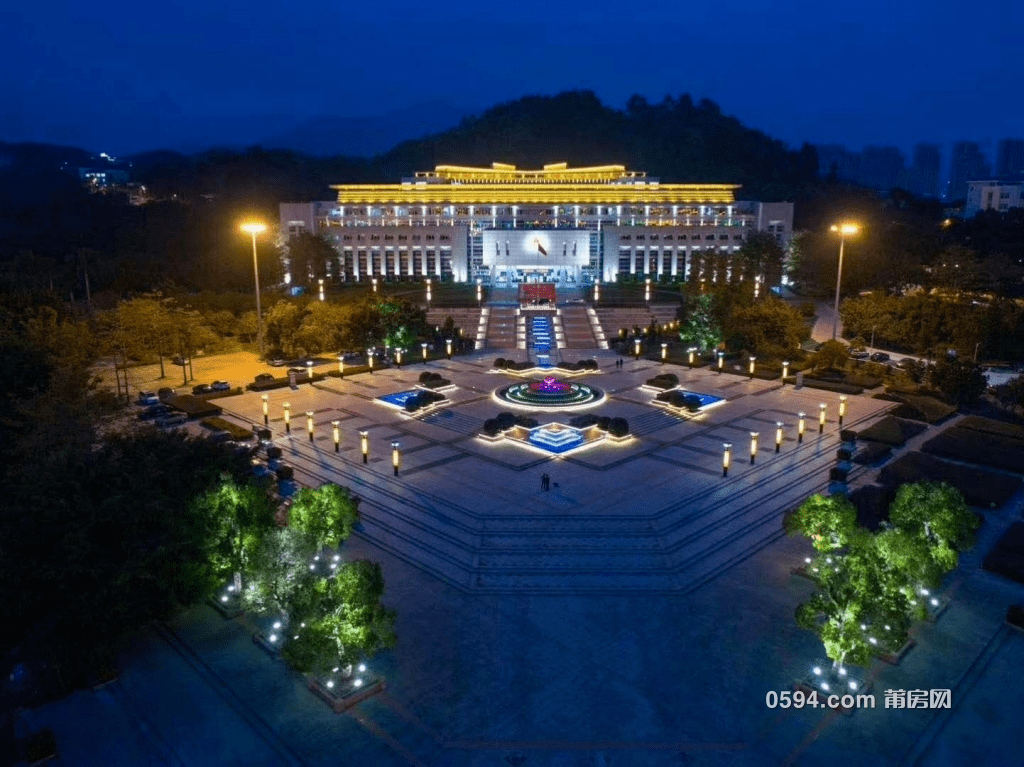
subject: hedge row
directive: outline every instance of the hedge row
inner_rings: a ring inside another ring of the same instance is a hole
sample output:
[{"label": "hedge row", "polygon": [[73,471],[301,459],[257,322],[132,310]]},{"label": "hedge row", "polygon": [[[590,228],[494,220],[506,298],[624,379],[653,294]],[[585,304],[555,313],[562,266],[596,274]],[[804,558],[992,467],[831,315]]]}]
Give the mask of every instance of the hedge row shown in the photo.
[{"label": "hedge row", "polygon": [[518,415],[505,411],[498,414],[495,418],[487,419],[484,423],[483,428],[483,432],[489,436],[496,436],[499,432],[518,426],[525,428],[533,428],[540,424],[537,420],[523,415]]},{"label": "hedge row", "polygon": [[842,384],[863,389],[871,389],[876,388],[883,383],[882,379],[877,377],[850,373],[824,374],[811,374],[805,373],[804,378],[805,385],[810,385],[811,380],[819,383]]},{"label": "hedge row", "polygon": [[982,562],[983,568],[987,570],[1024,584],[1024,522],[1013,522]]},{"label": "hedge row", "polygon": [[669,390],[675,388],[679,383],[679,378],[675,374],[669,373],[663,373],[647,380],[646,385],[664,390]]},{"label": "hedge row", "polygon": [[[354,375],[370,372],[371,368],[365,365],[359,365],[355,366],[346,366],[344,374],[336,370],[329,371],[326,375],[335,378],[345,378]],[[385,365],[375,365],[374,369],[379,370],[388,367]]]},{"label": "hedge row", "polygon": [[255,435],[252,428],[245,428],[219,417],[206,418],[201,421],[202,425],[215,430],[220,431],[228,432],[235,441],[242,441],[252,439]]},{"label": "hedge row", "polygon": [[522,362],[498,357],[494,363],[494,368],[500,370],[506,370],[521,371],[531,369],[536,367],[536,363],[528,360]]},{"label": "hedge row", "polygon": [[899,419],[893,416],[886,416],[874,424],[858,433],[858,439],[871,442],[881,443],[896,447],[903,446],[907,440],[919,434],[927,428],[924,424],[915,421]]},{"label": "hedge row", "polygon": [[804,377],[803,382],[803,386],[814,389],[828,391],[841,394],[857,395],[863,393],[863,388],[861,387],[835,381],[819,380]]},{"label": "hedge row", "polygon": [[924,481],[947,482],[959,490],[969,505],[985,508],[995,508],[1006,502],[1021,486],[1020,478],[981,469],[969,468],[917,452],[910,452],[885,467],[879,472],[879,482],[888,487],[895,488],[904,483]]},{"label": "hedge row", "polygon": [[227,390],[216,390],[205,394],[193,395],[206,400],[218,399],[220,398],[239,395],[243,393],[243,387],[234,387]]},{"label": "hedge row", "polygon": [[874,395],[874,398],[889,401],[901,403],[899,407],[893,411],[893,415],[907,419],[926,422],[932,424],[938,423],[956,412],[956,408],[932,397],[902,393],[888,392]]},{"label": "hedge row", "polygon": [[678,390],[670,391],[659,393],[656,398],[659,401],[665,402],[674,407],[687,410],[692,413],[696,413],[700,410],[701,406],[700,398],[693,394]]},{"label": "hedge row", "polygon": [[966,462],[1024,474],[1024,452],[1020,440],[953,426],[948,428],[925,443],[922,448],[923,452],[955,459]]},{"label": "hedge row", "polygon": [[596,360],[590,359],[585,360],[580,360],[577,362],[560,362],[555,366],[560,369],[574,372],[584,370],[590,370],[595,371],[599,370],[599,366]]},{"label": "hedge row", "polygon": [[888,457],[891,453],[892,448],[888,445],[880,442],[870,442],[859,450],[852,458],[853,462],[860,465],[870,465],[880,461]]},{"label": "hedge row", "polygon": [[[245,388],[250,391],[259,392],[288,387],[291,385],[290,377],[286,376],[282,378],[275,378],[270,380],[248,383]],[[300,375],[296,375],[295,380],[296,385],[307,384],[311,381],[307,373]],[[326,375],[322,373],[314,373],[312,378],[313,382],[319,382],[325,379]]]},{"label": "hedge row", "polygon": [[450,385],[450,380],[444,378],[436,372],[427,371],[420,374],[419,379],[419,383],[423,386],[429,389],[435,389],[444,387]]},{"label": "hedge row", "polygon": [[[964,428],[1014,439],[1024,441],[1024,426],[1004,422],[978,416],[968,416],[959,420],[955,425],[959,428]],[[1024,449],[1023,444],[1020,449]]]},{"label": "hedge row", "polygon": [[423,390],[407,399],[404,405],[406,412],[413,413],[426,406],[446,400],[446,398],[443,394],[436,392]]},{"label": "hedge row", "polygon": [[619,437],[627,436],[630,432],[628,422],[625,418],[616,417],[598,416],[595,414],[585,414],[571,419],[569,424],[577,428],[585,428],[596,425],[600,429],[608,432],[614,436]]},{"label": "hedge row", "polygon": [[176,410],[186,413],[190,418],[201,418],[220,415],[223,411],[221,407],[195,395],[187,394],[169,395],[162,401]]}]

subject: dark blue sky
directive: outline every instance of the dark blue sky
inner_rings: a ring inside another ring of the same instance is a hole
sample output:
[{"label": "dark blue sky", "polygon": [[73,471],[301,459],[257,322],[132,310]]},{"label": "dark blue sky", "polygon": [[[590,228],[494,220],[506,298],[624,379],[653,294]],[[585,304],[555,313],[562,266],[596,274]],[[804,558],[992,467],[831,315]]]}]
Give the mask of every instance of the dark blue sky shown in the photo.
[{"label": "dark blue sky", "polygon": [[468,112],[527,94],[586,87],[617,108],[634,92],[655,101],[668,94],[710,98],[747,124],[791,143],[895,144],[906,150],[919,139],[945,143],[962,137],[991,142],[1007,136],[1023,136],[1024,3],[1002,0],[975,6],[943,0],[895,0],[837,4],[811,0],[711,3],[550,0],[481,1],[333,0],[318,3],[221,0],[145,3],[109,0],[99,3],[58,3],[2,4],[0,23],[0,139],[49,141],[120,153],[153,148],[253,143],[320,115],[367,117],[426,103],[433,113],[448,106]]}]

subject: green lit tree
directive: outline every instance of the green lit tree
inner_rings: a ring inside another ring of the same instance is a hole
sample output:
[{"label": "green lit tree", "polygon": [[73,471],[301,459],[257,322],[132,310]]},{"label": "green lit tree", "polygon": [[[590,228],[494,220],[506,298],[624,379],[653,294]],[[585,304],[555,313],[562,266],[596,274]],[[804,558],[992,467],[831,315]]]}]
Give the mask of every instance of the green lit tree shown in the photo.
[{"label": "green lit tree", "polygon": [[292,622],[300,625],[281,653],[300,671],[320,673],[329,668],[339,665],[344,666],[393,646],[395,642],[394,624],[395,613],[380,604],[385,588],[379,564],[363,560],[343,564],[333,577],[305,584],[296,600]]},{"label": "green lit tree", "polygon": [[930,384],[940,391],[947,400],[959,406],[976,402],[987,388],[987,382],[981,366],[969,360],[945,357],[936,363],[929,373]]},{"label": "green lit tree", "polygon": [[289,526],[303,532],[311,537],[319,548],[325,546],[335,549],[350,536],[359,517],[358,512],[359,499],[352,495],[349,489],[327,482],[316,489],[303,488],[296,495],[289,511]]},{"label": "green lit tree", "polygon": [[815,369],[843,369],[849,358],[849,349],[840,341],[833,339],[824,342],[815,353],[813,359],[813,364]]},{"label": "green lit tree", "polygon": [[308,587],[308,582],[315,577],[309,568],[317,549],[315,540],[307,534],[291,527],[273,530],[263,537],[253,554],[242,593],[242,603],[245,609],[264,614],[272,613],[291,616],[293,612],[293,601],[300,598]]},{"label": "green lit tree", "polygon": [[685,343],[701,349],[716,349],[722,341],[722,333],[712,308],[712,297],[708,295],[697,295],[689,303],[687,314],[680,325],[679,338]]},{"label": "green lit tree", "polygon": [[855,507],[844,495],[826,496],[815,494],[807,499],[803,504],[784,518],[784,529],[789,536],[801,535],[810,539],[815,549],[822,552],[832,552],[846,547],[857,529]]},{"label": "green lit tree", "polygon": [[222,579],[233,578],[235,593],[242,594],[242,573],[251,568],[264,537],[274,528],[274,506],[265,491],[251,484],[239,484],[225,474],[217,486],[197,498],[194,503],[194,511],[199,518],[204,519],[212,533],[212,540],[216,542],[208,555],[215,572]]}]

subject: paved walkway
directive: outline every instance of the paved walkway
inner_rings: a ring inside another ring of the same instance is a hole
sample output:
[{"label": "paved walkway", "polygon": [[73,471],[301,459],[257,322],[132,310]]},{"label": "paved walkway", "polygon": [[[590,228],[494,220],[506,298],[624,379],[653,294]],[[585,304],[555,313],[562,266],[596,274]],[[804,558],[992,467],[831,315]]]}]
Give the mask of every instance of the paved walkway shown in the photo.
[{"label": "paved walkway", "polygon": [[[780,514],[811,492],[824,489],[837,444],[834,414],[820,438],[816,428],[817,402],[835,403],[831,394],[668,365],[690,389],[726,397],[726,402],[694,419],[680,419],[650,405],[653,394],[636,387],[663,367],[631,360],[619,371],[607,355],[602,373],[584,377],[611,395],[595,412],[627,417],[637,428],[636,439],[558,459],[477,438],[478,425],[501,409],[489,393],[511,377],[488,372],[492,353],[271,393],[271,427],[303,482],[338,481],[362,497],[362,522],[342,554],[381,562],[387,583],[386,602],[398,611],[399,646],[372,662],[388,681],[388,691],[337,717],[303,688],[301,679],[253,645],[247,626],[197,606],[166,630],[145,631],[125,659],[121,680],[98,693],[83,693],[27,714],[24,726],[54,726],[66,764],[172,764],[573,765],[949,764],[1018,764],[1024,749],[1022,693],[1012,674],[1024,659],[1024,636],[1002,627],[1006,604],[1024,601],[1024,588],[980,571],[980,560],[1016,514],[1021,497],[989,514],[979,541],[943,589],[951,604],[936,623],[916,627],[917,645],[897,668],[876,662],[870,670],[879,707],[843,717],[819,711],[767,709],[765,695],[786,689],[823,653],[819,640],[796,627],[792,612],[811,586],[789,572],[809,550],[805,542],[781,537]],[[439,370],[459,385],[448,408],[412,419],[373,398],[410,387],[423,369]],[[884,689],[952,688],[952,710],[893,710],[882,707]],[[878,418],[891,403],[851,396],[847,424],[857,428]],[[219,400],[240,424],[262,419],[257,394]],[[313,443],[295,418],[291,437],[284,436],[280,404],[287,399],[294,413],[316,412]],[[393,478],[388,447],[394,438],[402,443],[402,475]],[[803,445],[794,440],[795,413],[812,413]],[[336,457],[326,424],[341,420],[344,448]],[[722,442],[734,444],[731,476],[721,478]],[[370,432],[371,461],[362,465],[356,433]],[[750,431],[760,432],[757,461],[748,463]],[[774,453],[775,421],[785,424],[786,442]],[[539,488],[542,471],[559,484],[548,493]],[[853,482],[869,482],[873,469],[857,468]]]}]

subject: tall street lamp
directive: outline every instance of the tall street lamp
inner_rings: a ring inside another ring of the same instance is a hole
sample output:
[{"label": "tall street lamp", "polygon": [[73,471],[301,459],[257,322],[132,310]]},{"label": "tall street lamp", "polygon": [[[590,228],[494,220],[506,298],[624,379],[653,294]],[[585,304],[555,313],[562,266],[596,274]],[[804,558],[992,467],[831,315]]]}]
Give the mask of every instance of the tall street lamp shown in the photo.
[{"label": "tall street lamp", "polygon": [[266,225],[259,222],[249,222],[241,225],[241,230],[251,235],[252,242],[255,285],[257,315],[258,325],[258,340],[260,356],[264,357],[264,341],[262,321],[260,289],[259,280],[257,255],[256,236],[266,231]]},{"label": "tall street lamp", "polygon": [[838,330],[840,293],[841,280],[845,238],[859,233],[859,226],[851,223],[844,223],[830,226],[831,231],[840,235],[840,244],[834,310],[834,319],[832,335],[832,339],[836,339]]}]

